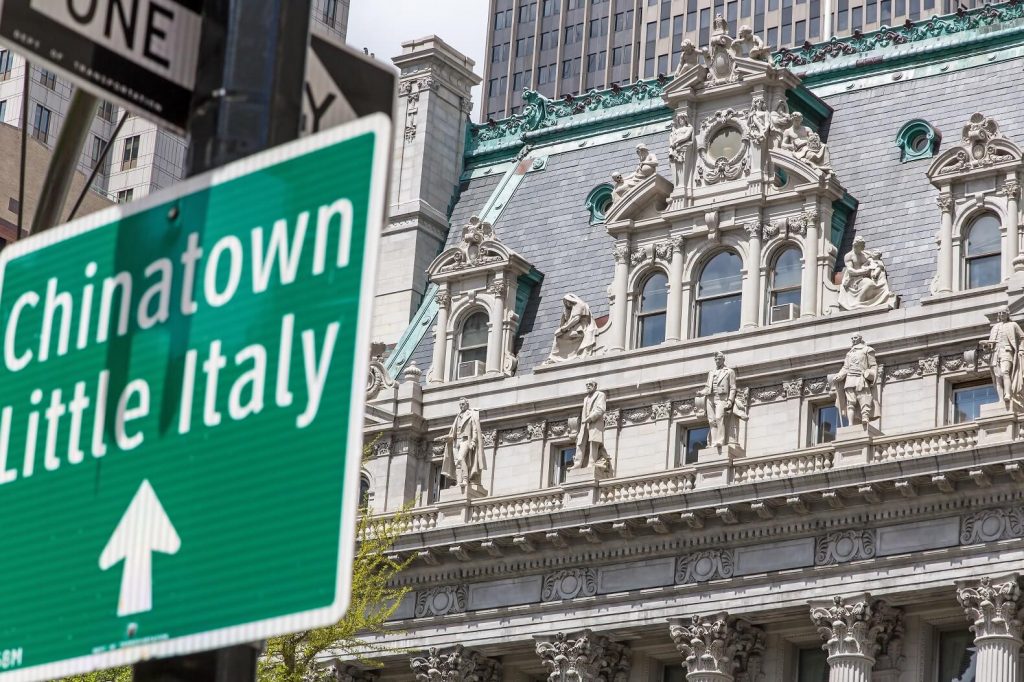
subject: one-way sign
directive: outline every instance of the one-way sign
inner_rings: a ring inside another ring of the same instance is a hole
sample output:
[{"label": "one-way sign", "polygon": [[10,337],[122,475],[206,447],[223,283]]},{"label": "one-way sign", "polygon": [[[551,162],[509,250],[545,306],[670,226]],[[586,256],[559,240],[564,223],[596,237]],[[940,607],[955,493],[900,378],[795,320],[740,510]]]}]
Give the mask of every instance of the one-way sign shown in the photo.
[{"label": "one-way sign", "polygon": [[181,134],[185,131],[196,74],[201,33],[203,0],[0,0],[0,41],[61,73],[102,99],[112,100],[145,117],[159,119]]}]

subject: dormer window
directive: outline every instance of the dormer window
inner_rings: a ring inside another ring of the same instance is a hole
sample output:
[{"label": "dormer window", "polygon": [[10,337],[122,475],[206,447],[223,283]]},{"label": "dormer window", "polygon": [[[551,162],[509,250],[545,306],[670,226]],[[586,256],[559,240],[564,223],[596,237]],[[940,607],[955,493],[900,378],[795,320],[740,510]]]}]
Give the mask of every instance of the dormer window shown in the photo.
[{"label": "dormer window", "polygon": [[907,162],[929,158],[935,155],[939,145],[941,137],[937,130],[928,122],[920,119],[913,119],[902,126],[896,138],[896,143],[901,152],[901,161]]},{"label": "dormer window", "polygon": [[465,378],[482,375],[485,371],[487,357],[488,335],[488,315],[482,311],[473,313],[463,324],[459,339],[457,378]]}]

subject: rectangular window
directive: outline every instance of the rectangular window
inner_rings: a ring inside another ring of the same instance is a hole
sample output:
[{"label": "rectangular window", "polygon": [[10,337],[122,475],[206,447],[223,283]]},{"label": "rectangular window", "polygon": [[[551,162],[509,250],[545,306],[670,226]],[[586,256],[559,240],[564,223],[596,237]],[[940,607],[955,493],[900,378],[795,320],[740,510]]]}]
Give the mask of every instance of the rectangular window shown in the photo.
[{"label": "rectangular window", "polygon": [[336,27],[339,0],[325,0],[323,20],[326,25],[332,28]]},{"label": "rectangular window", "polygon": [[126,189],[118,192],[116,196],[116,202],[119,204],[123,204],[131,202],[133,198],[133,189]]},{"label": "rectangular window", "polygon": [[798,652],[797,661],[798,672],[797,682],[829,682],[829,669],[826,652],[820,647],[801,648]]},{"label": "rectangular window", "polygon": [[644,73],[646,78],[654,77],[655,63],[655,57],[650,57],[645,59]]},{"label": "rectangular window", "polygon": [[799,21],[795,23],[795,28],[794,43],[797,45],[801,45],[805,42],[806,38],[806,25],[804,21]]},{"label": "rectangular window", "polygon": [[709,436],[709,427],[705,426],[697,426],[693,427],[680,427],[679,434],[679,440],[677,452],[677,466],[682,466],[691,465],[697,463],[699,450],[706,448]]},{"label": "rectangular window", "polygon": [[778,47],[778,28],[774,27],[768,29],[766,42],[768,47],[774,49]]},{"label": "rectangular window", "polygon": [[558,30],[546,32],[541,34],[541,50],[546,50],[556,48],[558,43]]},{"label": "rectangular window", "polygon": [[821,444],[835,441],[837,429],[840,425],[838,408],[833,404],[825,404],[812,407],[812,444]]},{"label": "rectangular window", "polygon": [[597,69],[597,53],[591,53],[587,55],[587,73],[594,73]]},{"label": "rectangular window", "polygon": [[867,3],[866,12],[866,24],[874,24],[877,20],[877,3],[875,0],[871,0]]},{"label": "rectangular window", "polygon": [[93,143],[91,153],[91,166],[95,167],[98,165],[104,149],[106,141],[99,137],[94,135],[93,138]]},{"label": "rectangular window", "polygon": [[967,386],[954,387],[952,399],[953,405],[953,423],[960,423],[974,421],[980,417],[980,409],[982,405],[998,402],[998,396],[994,386],[990,383]]},{"label": "rectangular window", "polygon": [[137,165],[139,150],[140,139],[137,135],[125,139],[123,149],[121,171],[134,169]]},{"label": "rectangular window", "polygon": [[6,115],[7,101],[0,101],[0,123],[4,122]]},{"label": "rectangular window", "polygon": [[41,105],[36,105],[32,136],[44,143],[47,143],[49,134],[52,112]]},{"label": "rectangular window", "polygon": [[430,475],[431,486],[428,498],[428,504],[433,504],[438,502],[441,491],[450,487],[454,484],[450,479],[442,474],[442,462],[436,462],[431,467],[431,477]]},{"label": "rectangular window", "polygon": [[0,50],[0,80],[5,80],[10,79],[12,67],[12,53],[8,50]]},{"label": "rectangular window", "polygon": [[529,36],[518,39],[516,45],[516,58],[528,56],[533,52],[533,36]]},{"label": "rectangular window", "polygon": [[558,14],[558,4],[557,0],[543,0],[543,16],[547,17],[553,15]]},{"label": "rectangular window", "polygon": [[513,92],[519,92],[523,89],[524,83],[524,72],[518,72],[513,75]]},{"label": "rectangular window", "polygon": [[554,486],[559,485],[565,482],[567,474],[572,465],[576,452],[575,446],[558,446],[554,448],[551,459],[549,478],[549,485]]},{"label": "rectangular window", "polygon": [[891,13],[891,0],[881,0],[880,5],[880,14],[879,21],[885,25],[890,25],[892,16]]},{"label": "rectangular window", "polygon": [[728,3],[726,13],[727,23],[728,21],[730,35],[737,35],[737,21],[738,3],[734,1]]},{"label": "rectangular window", "polygon": [[658,74],[669,74],[668,61],[668,55],[658,55]]},{"label": "rectangular window", "polygon": [[968,629],[949,632],[940,632],[938,636],[937,648],[938,656],[937,667],[938,671],[937,682],[974,682],[977,660],[977,651],[974,641],[974,636]]},{"label": "rectangular window", "polygon": [[622,46],[613,48],[612,53],[612,66],[620,66],[623,62],[623,52],[624,48]]},{"label": "rectangular window", "polygon": [[499,78],[494,78],[489,80],[488,87],[488,97],[494,97],[499,93],[498,86]]},{"label": "rectangular window", "polygon": [[921,13],[921,4],[920,0],[910,0],[909,5],[909,17],[912,21],[916,21],[920,19]]},{"label": "rectangular window", "polygon": [[710,36],[710,8],[704,8],[699,11],[700,13],[699,46],[704,46],[709,44]]},{"label": "rectangular window", "polygon": [[101,119],[109,123],[114,123],[114,105],[109,102],[100,102],[100,106],[96,113]]},{"label": "rectangular window", "polygon": [[924,0],[923,5],[925,10],[934,10],[935,6],[935,4],[934,0]]},{"label": "rectangular window", "polygon": [[851,28],[854,30],[863,30],[863,7],[855,7],[852,11],[852,17]]},{"label": "rectangular window", "polygon": [[45,69],[40,69],[39,76],[39,82],[49,89],[54,91],[56,87],[56,74]]}]

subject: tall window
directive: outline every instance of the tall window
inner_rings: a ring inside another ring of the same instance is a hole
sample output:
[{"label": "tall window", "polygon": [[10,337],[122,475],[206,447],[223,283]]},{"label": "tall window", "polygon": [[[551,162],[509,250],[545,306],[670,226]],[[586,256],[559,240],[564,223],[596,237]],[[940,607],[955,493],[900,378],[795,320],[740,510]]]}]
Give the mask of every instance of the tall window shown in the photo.
[{"label": "tall window", "polygon": [[136,167],[138,158],[140,138],[136,135],[125,139],[123,149],[121,170],[130,170]]},{"label": "tall window", "polygon": [[826,652],[819,646],[808,648],[798,650],[797,664],[798,668],[797,682],[827,682],[829,678],[829,669]]},{"label": "tall window", "polygon": [[813,444],[821,444],[835,441],[837,428],[840,426],[838,408],[833,404],[816,406],[812,408],[813,421],[812,422],[812,440]]},{"label": "tall window", "polygon": [[690,465],[697,463],[699,450],[706,448],[708,443],[709,435],[709,429],[706,425],[700,427],[680,428],[677,461],[678,466]]},{"label": "tall window", "polygon": [[973,634],[967,630],[938,633],[938,671],[937,682],[974,682],[976,673],[977,654]]},{"label": "tall window", "polygon": [[0,80],[7,80],[10,78],[12,69],[12,53],[8,50],[0,50]]},{"label": "tall window", "polygon": [[783,251],[776,260],[771,273],[771,296],[770,305],[774,307],[792,304],[796,306],[796,312],[799,313],[801,291],[800,291],[802,267],[801,262],[801,255],[799,249],[792,247]]},{"label": "tall window", "polygon": [[52,112],[48,109],[38,104],[37,103],[35,111],[35,116],[33,125],[32,136],[46,144],[48,140]]},{"label": "tall window", "polygon": [[360,475],[359,502],[359,506],[364,507],[368,506],[370,493],[370,481],[366,475]]},{"label": "tall window", "polygon": [[45,69],[40,69],[39,76],[39,82],[49,89],[54,91],[56,87],[56,74]]},{"label": "tall window", "polygon": [[973,220],[967,232],[966,260],[966,288],[973,288],[997,284],[1001,277],[1001,227],[998,217],[990,213],[985,213]]},{"label": "tall window", "polygon": [[454,482],[442,474],[442,462],[436,462],[431,466],[430,481],[430,489],[428,499],[428,503],[435,503],[439,500],[440,492],[454,485]]},{"label": "tall window", "polygon": [[656,272],[648,277],[642,288],[638,309],[637,320],[637,347],[646,347],[660,344],[665,341],[667,300],[667,277],[662,272]]},{"label": "tall window", "polygon": [[98,117],[107,122],[114,122],[114,109],[113,104],[107,101],[101,101],[97,113]]},{"label": "tall window", "polygon": [[459,339],[457,378],[476,376],[483,373],[486,361],[488,340],[488,315],[483,312],[475,312],[467,319],[462,328]]},{"label": "tall window", "polygon": [[324,13],[324,23],[329,27],[334,28],[336,24],[339,4],[338,0],[325,0]]},{"label": "tall window", "polygon": [[974,421],[980,417],[980,409],[982,405],[998,402],[998,396],[993,384],[988,383],[979,385],[958,387],[953,389],[953,419],[954,423]]},{"label": "tall window", "polygon": [[0,123],[4,122],[6,116],[7,100],[2,100],[4,101],[0,101]]},{"label": "tall window", "polygon": [[553,486],[561,484],[565,482],[567,474],[573,462],[576,452],[575,446],[568,446],[566,447],[555,447],[551,461],[551,468],[549,476],[549,485]]},{"label": "tall window", "polygon": [[736,253],[726,251],[718,254],[706,264],[700,276],[697,294],[697,336],[702,337],[714,334],[738,330],[740,325],[741,293],[741,259]]}]

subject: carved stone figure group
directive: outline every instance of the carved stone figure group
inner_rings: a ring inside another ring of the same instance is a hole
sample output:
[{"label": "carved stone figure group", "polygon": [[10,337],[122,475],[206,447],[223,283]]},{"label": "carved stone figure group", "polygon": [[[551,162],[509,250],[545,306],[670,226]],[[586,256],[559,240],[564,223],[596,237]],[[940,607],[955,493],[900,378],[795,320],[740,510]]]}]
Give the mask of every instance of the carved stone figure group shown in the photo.
[{"label": "carved stone figure group", "polygon": [[850,310],[884,305],[894,308],[896,301],[896,296],[890,288],[884,263],[879,252],[866,249],[865,240],[859,236],[854,239],[851,251],[844,258],[844,267],[838,301],[839,309]]},{"label": "carved stone figure group", "polygon": [[657,173],[658,160],[656,155],[648,149],[646,145],[642,143],[637,145],[636,152],[639,159],[639,164],[633,173],[627,179],[620,173],[612,174],[613,188],[613,204],[618,202],[629,191]]}]

